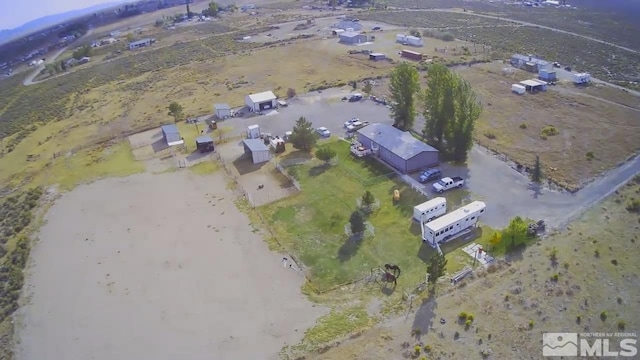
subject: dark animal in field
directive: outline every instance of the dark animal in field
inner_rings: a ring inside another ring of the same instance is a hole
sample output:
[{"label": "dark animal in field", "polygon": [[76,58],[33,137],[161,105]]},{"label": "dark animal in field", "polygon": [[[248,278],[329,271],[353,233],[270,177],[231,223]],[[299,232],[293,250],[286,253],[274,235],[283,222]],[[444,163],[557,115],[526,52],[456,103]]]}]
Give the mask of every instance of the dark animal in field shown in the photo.
[{"label": "dark animal in field", "polygon": [[393,283],[395,288],[396,285],[397,287],[397,277],[392,274],[388,272],[385,272],[383,279],[386,283]]},{"label": "dark animal in field", "polygon": [[386,271],[389,272],[391,271],[395,277],[395,278],[399,278],[400,274],[401,274],[401,270],[399,267],[399,266],[391,264],[385,264],[384,266]]}]

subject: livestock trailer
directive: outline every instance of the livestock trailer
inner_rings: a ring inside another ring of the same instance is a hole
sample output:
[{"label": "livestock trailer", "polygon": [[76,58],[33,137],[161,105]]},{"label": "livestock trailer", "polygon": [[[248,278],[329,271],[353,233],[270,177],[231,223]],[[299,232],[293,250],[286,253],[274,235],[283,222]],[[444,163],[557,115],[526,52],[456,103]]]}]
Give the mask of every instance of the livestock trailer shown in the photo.
[{"label": "livestock trailer", "polygon": [[445,214],[447,210],[447,206],[446,198],[442,197],[437,197],[430,200],[415,206],[414,209],[413,219],[422,223],[430,221]]}]

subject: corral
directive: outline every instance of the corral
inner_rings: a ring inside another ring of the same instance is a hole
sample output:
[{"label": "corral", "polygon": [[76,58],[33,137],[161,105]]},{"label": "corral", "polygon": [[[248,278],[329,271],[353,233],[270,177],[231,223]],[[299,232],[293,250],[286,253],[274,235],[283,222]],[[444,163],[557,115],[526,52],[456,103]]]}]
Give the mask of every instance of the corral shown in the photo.
[{"label": "corral", "polygon": [[[255,233],[246,217],[235,207],[233,194],[224,187],[225,179],[221,172],[206,176],[194,175],[188,171],[158,175],[146,174],[120,179],[110,179],[83,186],[67,194],[52,207],[48,214],[32,256],[31,276],[28,282],[29,301],[20,314],[18,359],[135,359],[139,358],[172,359],[183,356],[203,358],[274,358],[284,344],[299,341],[305,328],[310,327],[325,310],[302,299],[299,291],[303,277],[291,268],[282,266],[282,255],[270,252],[260,235]],[[171,349],[147,346],[154,341],[171,345]],[[74,218],[74,227],[69,227],[69,218]]]}]

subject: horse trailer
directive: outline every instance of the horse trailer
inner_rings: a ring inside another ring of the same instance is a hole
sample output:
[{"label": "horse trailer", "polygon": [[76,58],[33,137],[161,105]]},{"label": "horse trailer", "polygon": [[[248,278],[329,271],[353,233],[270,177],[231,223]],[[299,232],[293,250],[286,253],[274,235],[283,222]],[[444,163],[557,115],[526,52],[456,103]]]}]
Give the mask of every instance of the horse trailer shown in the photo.
[{"label": "horse trailer", "polygon": [[485,212],[486,204],[480,201],[475,201],[469,204],[427,223],[423,224],[422,229],[422,238],[432,246],[435,247],[440,243],[448,240],[454,236],[476,225],[481,215]]},{"label": "horse trailer", "polygon": [[413,219],[422,223],[430,221],[447,213],[447,209],[446,202],[446,198],[442,197],[437,197],[418,205],[414,206],[414,212]]}]

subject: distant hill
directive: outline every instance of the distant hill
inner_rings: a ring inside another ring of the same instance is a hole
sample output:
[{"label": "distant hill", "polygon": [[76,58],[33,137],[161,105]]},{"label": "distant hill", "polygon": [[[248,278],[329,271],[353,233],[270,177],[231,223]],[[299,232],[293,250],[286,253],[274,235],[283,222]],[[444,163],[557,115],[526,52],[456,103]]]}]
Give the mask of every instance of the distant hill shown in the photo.
[{"label": "distant hill", "polygon": [[116,6],[128,1],[126,0],[118,0],[85,8],[47,16],[33,20],[17,28],[0,30],[0,45],[20,37],[28,35],[42,29],[59,24],[72,19]]},{"label": "distant hill", "polygon": [[595,11],[615,14],[622,18],[626,18],[626,20],[631,20],[631,25],[637,25],[638,15],[640,12],[640,0],[567,0],[567,3],[583,9],[591,9]]}]

